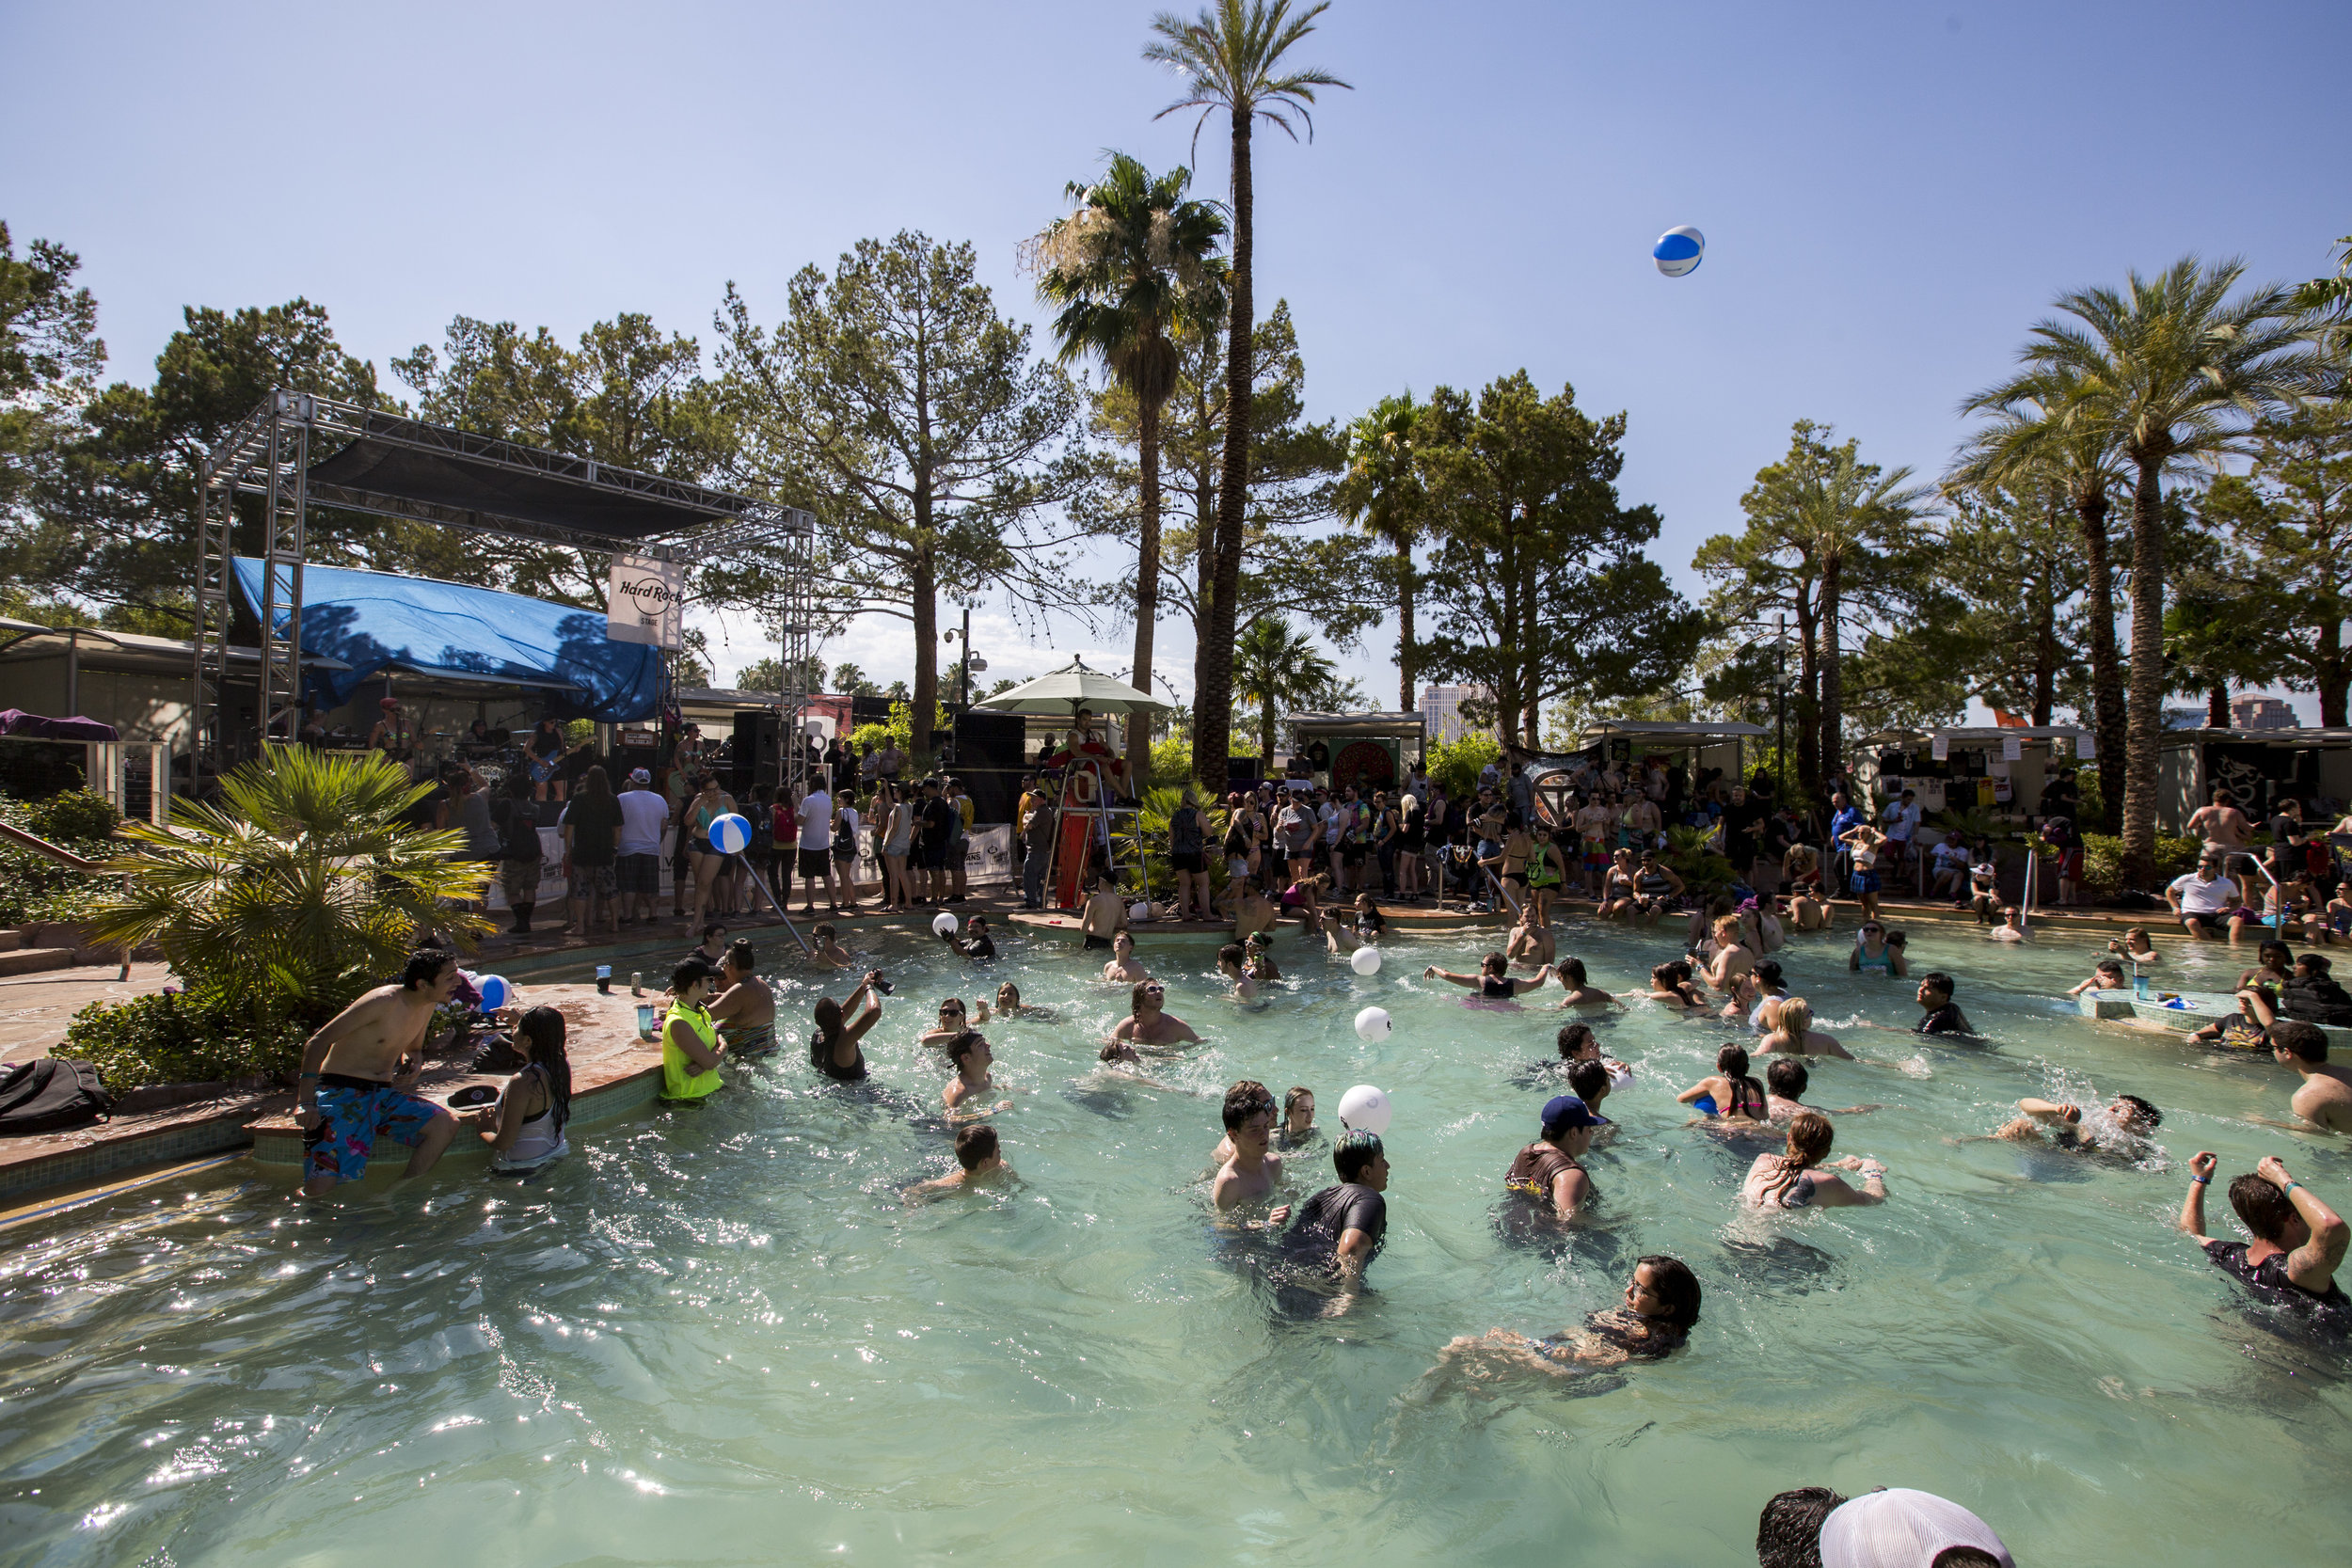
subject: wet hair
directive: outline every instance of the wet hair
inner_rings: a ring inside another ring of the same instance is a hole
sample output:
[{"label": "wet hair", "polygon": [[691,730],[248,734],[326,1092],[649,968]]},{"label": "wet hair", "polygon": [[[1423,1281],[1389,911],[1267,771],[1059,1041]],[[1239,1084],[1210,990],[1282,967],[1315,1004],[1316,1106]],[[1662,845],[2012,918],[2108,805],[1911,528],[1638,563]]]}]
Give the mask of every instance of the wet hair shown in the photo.
[{"label": "wet hair", "polygon": [[2284,942],[2273,939],[2261,942],[2257,949],[2258,964],[2269,964],[2275,957],[2280,960],[2279,967],[2282,970],[2289,970],[2293,967],[2294,958],[2291,947]]},{"label": "wet hair", "polygon": [[2001,1568],[2000,1560],[1976,1547],[1964,1544],[1956,1544],[1938,1552],[1930,1563],[1930,1568]]},{"label": "wet hair", "polygon": [[1716,916],[1711,923],[1711,929],[1720,938],[1727,929],[1734,934],[1735,940],[1741,928],[1741,922],[1739,915],[1728,913]]},{"label": "wet hair", "polygon": [[1834,1147],[1835,1128],[1827,1116],[1809,1108],[1798,1112],[1788,1124],[1786,1151],[1778,1157],[1777,1168],[1765,1180],[1761,1195],[1769,1202],[1777,1202],[1809,1168],[1820,1164]]},{"label": "wet hair", "polygon": [[2117,959],[2110,958],[2101,960],[2094,966],[2097,973],[2108,974],[2121,978],[2123,973],[2122,964]]},{"label": "wet hair", "polygon": [[565,1048],[566,1020],[557,1008],[543,1005],[527,1009],[516,1024],[516,1033],[529,1061],[545,1074],[554,1128],[559,1137],[569,1118],[572,1086],[571,1071]]},{"label": "wet hair", "polygon": [[[1016,984],[1009,980],[1002,983],[998,989],[999,1007],[1017,1007],[1022,1006],[1021,994]],[[1008,991],[1011,996],[1009,1005],[1005,1000]]]},{"label": "wet hair", "polygon": [[1098,1053],[1098,1061],[1109,1062],[1120,1058],[1123,1051],[1133,1050],[1122,1042],[1113,1041],[1103,1046]]},{"label": "wet hair", "polygon": [[1955,982],[1949,974],[1941,971],[1930,971],[1921,977],[1921,985],[1929,990],[1949,998],[1955,993]]},{"label": "wet hair", "polygon": [[1802,1048],[1804,1036],[1809,1030],[1815,1019],[1808,1002],[1804,998],[1791,995],[1781,1000],[1777,1012],[1778,1027]]},{"label": "wet hair", "polygon": [[1718,1072],[1736,1081],[1747,1076],[1750,1059],[1748,1051],[1737,1042],[1725,1042],[1719,1049],[1715,1064]]},{"label": "wet hair", "polygon": [[737,940],[726,949],[725,961],[736,969],[748,974],[756,971],[755,948],[749,940]]},{"label": "wet hair", "polygon": [[1673,990],[1677,982],[1677,966],[1671,962],[1652,966],[1651,976],[1654,990]]},{"label": "wet hair", "polygon": [[1223,1098],[1221,1112],[1222,1123],[1228,1134],[1236,1132],[1250,1118],[1261,1112],[1272,1112],[1277,1108],[1271,1091],[1261,1082],[1242,1079],[1232,1085]]},{"label": "wet hair", "polygon": [[1114,932],[1112,940],[1114,951],[1120,942],[1123,940],[1131,948],[1134,944],[1133,933],[1123,927]]},{"label": "wet hair", "polygon": [[2296,959],[2297,968],[2309,970],[2312,974],[2323,977],[2328,976],[2331,969],[2331,961],[2318,953],[2305,953]]},{"label": "wet hair", "polygon": [[700,958],[691,958],[677,962],[672,973],[670,990],[674,995],[683,995],[695,982],[715,977],[717,973],[708,962]]},{"label": "wet hair", "polygon": [[1147,990],[1156,986],[1157,982],[1148,980],[1135,983],[1131,992],[1131,1016],[1139,1016],[1144,1006]]},{"label": "wet hair", "polygon": [[1694,1274],[1679,1259],[1667,1255],[1645,1255],[1637,1260],[1636,1273],[1645,1266],[1652,1271],[1652,1288],[1669,1308],[1667,1323],[1674,1329],[1686,1332],[1699,1322],[1703,1292]]},{"label": "wet hair", "polygon": [[1555,973],[1580,990],[1588,983],[1586,967],[1581,958],[1571,956],[1559,960],[1555,966]]},{"label": "wet hair", "polygon": [[1230,942],[1221,946],[1217,952],[1217,958],[1220,964],[1231,963],[1238,967],[1245,962],[1247,955],[1245,947],[1239,942]]},{"label": "wet hair", "polygon": [[1768,958],[1754,963],[1752,973],[1761,987],[1778,986],[1783,983],[1784,969],[1779,960]]},{"label": "wet hair", "polygon": [[1336,1143],[1333,1158],[1335,1172],[1343,1182],[1353,1182],[1359,1174],[1383,1154],[1384,1147],[1378,1134],[1359,1130],[1348,1130]]},{"label": "wet hair", "polygon": [[2249,1173],[2233,1178],[2227,1192],[2232,1208],[2249,1231],[2260,1239],[2279,1245],[2290,1224],[2298,1216],[2289,1196],[2259,1174]]},{"label": "wet hair", "polygon": [[1849,1499],[1828,1487],[1810,1486],[1785,1491],[1769,1499],[1759,1514],[1756,1541],[1758,1568],[1821,1568],[1820,1534],[1827,1514]]},{"label": "wet hair", "polygon": [[2270,1025],[2266,1033],[2271,1045],[2307,1063],[2321,1064],[2328,1060],[2328,1043],[2325,1032],[2318,1026],[2306,1022],[2281,1019]]},{"label": "wet hair", "polygon": [[1577,1061],[1570,1065],[1566,1076],[1570,1090],[1585,1102],[1588,1110],[1596,1107],[1611,1089],[1608,1067],[1599,1061]]},{"label": "wet hair", "polygon": [[947,1042],[946,1052],[950,1061],[961,1070],[967,1056],[978,1046],[986,1043],[983,1036],[977,1031],[966,1028]]},{"label": "wet hair", "polygon": [[714,920],[706,923],[702,927],[700,933],[700,942],[708,942],[714,936],[724,934],[729,927],[726,922]]},{"label": "wet hair", "polygon": [[1680,983],[1688,983],[1693,978],[1693,965],[1687,959],[1674,959],[1669,966],[1673,971],[1675,979]]},{"label": "wet hair", "polygon": [[821,995],[813,1006],[812,1013],[820,1040],[828,1045],[838,1035],[843,1023],[842,1005],[835,999]]},{"label": "wet hair", "polygon": [[1561,1059],[1571,1059],[1581,1050],[1588,1046],[1597,1047],[1597,1040],[1591,1025],[1581,1022],[1572,1022],[1560,1027],[1556,1037],[1556,1046]]},{"label": "wet hair", "polygon": [[1801,1100],[1809,1085],[1809,1072],[1800,1059],[1783,1056],[1772,1062],[1766,1070],[1766,1081],[1771,1093],[1788,1100]]},{"label": "wet hair", "polygon": [[2152,1131],[2160,1126],[2162,1121],[2162,1114],[2158,1108],[2144,1098],[2130,1094],[2119,1094],[2118,1100],[2131,1106],[2147,1129]]},{"label": "wet hair", "polygon": [[1899,928],[1885,932],[1884,938],[1885,945],[1898,950],[1905,948],[1907,944],[1907,933]]},{"label": "wet hair", "polygon": [[1303,1085],[1293,1085],[1285,1091],[1282,1101],[1282,1110],[1285,1119],[1294,1113],[1302,1101],[1311,1101],[1313,1097],[1311,1090]]},{"label": "wet hair", "polygon": [[1507,968],[1507,958],[1502,951],[1490,951],[1481,961],[1481,972],[1485,974],[1502,974]]},{"label": "wet hair", "polygon": [[404,965],[401,980],[402,990],[413,991],[437,980],[444,968],[455,962],[455,954],[446,948],[421,946],[411,953]]},{"label": "wet hair", "polygon": [[831,942],[836,938],[838,930],[829,922],[816,925],[812,929],[812,934],[823,941]]},{"label": "wet hair", "polygon": [[965,1125],[958,1131],[955,1141],[955,1155],[960,1165],[967,1172],[975,1171],[987,1162],[999,1155],[999,1142],[996,1131],[991,1125]]}]

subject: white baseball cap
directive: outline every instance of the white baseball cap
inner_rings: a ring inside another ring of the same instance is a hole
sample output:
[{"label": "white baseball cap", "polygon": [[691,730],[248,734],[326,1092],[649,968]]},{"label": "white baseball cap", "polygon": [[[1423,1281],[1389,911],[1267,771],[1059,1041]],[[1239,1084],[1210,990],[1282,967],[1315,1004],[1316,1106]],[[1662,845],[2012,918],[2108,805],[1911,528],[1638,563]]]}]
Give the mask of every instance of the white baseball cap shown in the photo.
[{"label": "white baseball cap", "polygon": [[1968,1546],[1988,1554],[2006,1568],[2015,1568],[2014,1561],[1995,1532],[1972,1512],[1950,1500],[1915,1489],[1895,1488],[1869,1493],[1844,1503],[1826,1516],[1820,1534],[1821,1568],[1930,1568],[1936,1555],[1954,1546]]}]

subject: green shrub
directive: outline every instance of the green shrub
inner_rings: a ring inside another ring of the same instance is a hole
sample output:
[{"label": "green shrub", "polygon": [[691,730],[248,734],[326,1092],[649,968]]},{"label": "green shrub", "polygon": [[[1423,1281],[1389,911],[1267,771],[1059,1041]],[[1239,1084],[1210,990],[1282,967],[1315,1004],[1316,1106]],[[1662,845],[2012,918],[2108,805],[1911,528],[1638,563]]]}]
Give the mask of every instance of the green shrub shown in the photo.
[{"label": "green shrub", "polygon": [[[2084,884],[2094,898],[2108,899],[2123,891],[2122,838],[2099,833],[2084,833],[2085,857]],[[2156,885],[2144,891],[2154,893],[2195,866],[2201,845],[2200,839],[2158,834],[2155,839]]]},{"label": "green shrub", "polygon": [[305,1016],[255,1014],[224,1001],[190,994],[172,993],[143,996],[122,1004],[92,1003],[79,1011],[69,1025],[62,1055],[91,1062],[111,1094],[156,1085],[203,1082],[262,1075],[289,1078],[296,1069],[303,1044],[315,1024]]},{"label": "green shrub", "polygon": [[1150,750],[1151,783],[1180,784],[1191,778],[1192,749],[1189,738],[1184,736],[1172,736],[1153,743]]},{"label": "green shrub", "polygon": [[[38,852],[10,844],[0,844],[0,927],[37,921],[79,919],[114,883],[114,879],[74,870]],[[72,790],[35,802],[0,798],[0,818],[86,859],[105,860],[120,847],[109,840],[120,819],[110,801],[87,790]]]},{"label": "green shrub", "polygon": [[1689,894],[1702,900],[1730,889],[1738,875],[1730,860],[1714,846],[1715,829],[1670,826],[1665,830],[1669,843],[1663,858],[1682,879]]},{"label": "green shrub", "polygon": [[1442,788],[1450,800],[1474,793],[1479,773],[1488,762],[1500,762],[1503,752],[1500,742],[1490,735],[1470,734],[1454,742],[1435,742],[1426,748],[1426,770],[1434,784]]}]

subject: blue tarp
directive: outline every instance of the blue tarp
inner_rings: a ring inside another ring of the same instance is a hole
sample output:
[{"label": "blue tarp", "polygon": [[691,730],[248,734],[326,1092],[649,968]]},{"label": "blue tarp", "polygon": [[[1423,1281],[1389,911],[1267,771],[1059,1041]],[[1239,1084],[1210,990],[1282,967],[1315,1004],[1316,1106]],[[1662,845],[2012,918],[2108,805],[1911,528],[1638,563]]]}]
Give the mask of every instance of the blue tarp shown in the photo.
[{"label": "blue tarp", "polygon": [[[480,587],[355,569],[305,565],[301,641],[305,656],[325,655],[349,665],[348,671],[306,669],[306,692],[331,707],[346,704],[361,686],[391,670],[542,687],[556,716],[621,723],[649,718],[657,711],[660,654],[654,647],[608,640],[605,614]],[[232,563],[240,590],[258,616],[263,563],[239,557]]]}]

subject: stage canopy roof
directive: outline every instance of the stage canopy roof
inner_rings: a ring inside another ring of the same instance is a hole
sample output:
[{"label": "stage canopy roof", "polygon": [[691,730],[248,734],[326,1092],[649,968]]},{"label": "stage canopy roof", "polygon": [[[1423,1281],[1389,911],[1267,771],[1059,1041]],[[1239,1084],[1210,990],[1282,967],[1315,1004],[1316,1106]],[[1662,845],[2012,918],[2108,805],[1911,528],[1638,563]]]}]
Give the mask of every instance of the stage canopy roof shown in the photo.
[{"label": "stage canopy roof", "polygon": [[[339,660],[347,668],[305,667],[306,692],[328,707],[346,704],[361,685],[393,671],[487,684],[542,688],[557,716],[622,723],[649,717],[657,710],[660,654],[653,646],[610,641],[604,613],[473,586],[356,569],[306,566],[300,639],[304,649]],[[259,614],[262,562],[240,556],[234,562],[234,578],[248,607]]]}]

